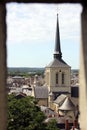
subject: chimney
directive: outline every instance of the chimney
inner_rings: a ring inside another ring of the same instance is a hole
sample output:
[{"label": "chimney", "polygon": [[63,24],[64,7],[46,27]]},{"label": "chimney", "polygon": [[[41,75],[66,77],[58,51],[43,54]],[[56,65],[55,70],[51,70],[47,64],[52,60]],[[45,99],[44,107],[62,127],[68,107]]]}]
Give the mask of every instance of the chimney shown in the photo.
[{"label": "chimney", "polygon": [[65,130],[69,130],[69,124],[68,120],[65,120]]},{"label": "chimney", "polygon": [[74,128],[78,128],[78,121],[76,120],[74,120],[73,126]]}]

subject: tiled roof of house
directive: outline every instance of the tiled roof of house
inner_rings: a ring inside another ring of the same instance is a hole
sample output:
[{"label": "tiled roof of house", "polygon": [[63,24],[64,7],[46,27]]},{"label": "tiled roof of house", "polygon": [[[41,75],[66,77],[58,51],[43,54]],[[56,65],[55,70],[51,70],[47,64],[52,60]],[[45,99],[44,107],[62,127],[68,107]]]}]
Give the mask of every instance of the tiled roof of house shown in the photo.
[{"label": "tiled roof of house", "polygon": [[43,99],[48,98],[48,88],[45,86],[35,86],[34,89],[35,98]]}]

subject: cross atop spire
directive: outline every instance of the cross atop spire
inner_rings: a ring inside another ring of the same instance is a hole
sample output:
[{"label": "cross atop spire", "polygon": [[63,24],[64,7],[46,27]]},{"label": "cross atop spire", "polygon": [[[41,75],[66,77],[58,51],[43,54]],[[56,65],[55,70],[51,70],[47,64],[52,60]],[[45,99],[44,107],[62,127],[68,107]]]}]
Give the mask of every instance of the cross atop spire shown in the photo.
[{"label": "cross atop spire", "polygon": [[60,38],[59,29],[58,16],[58,12],[57,15],[57,20],[56,33],[55,46],[54,54],[54,58],[59,59],[63,58],[62,57],[61,47],[60,44]]}]

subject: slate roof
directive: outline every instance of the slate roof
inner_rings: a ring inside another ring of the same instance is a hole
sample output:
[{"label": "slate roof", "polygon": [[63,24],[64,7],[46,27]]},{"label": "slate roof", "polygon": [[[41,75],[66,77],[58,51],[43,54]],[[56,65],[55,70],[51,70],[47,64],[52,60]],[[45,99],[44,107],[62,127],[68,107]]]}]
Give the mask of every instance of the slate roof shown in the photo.
[{"label": "slate roof", "polygon": [[59,105],[61,105],[67,96],[63,94],[62,94],[55,99],[57,100],[54,100],[54,104],[55,103]]},{"label": "slate roof", "polygon": [[66,98],[63,103],[59,108],[59,110],[70,111],[71,111],[75,110],[75,106],[69,97],[66,97]]},{"label": "slate roof", "polygon": [[59,59],[63,58],[62,57],[61,47],[60,43],[60,39],[59,26],[58,17],[58,13],[57,15],[57,19],[56,32],[55,45],[54,58]]},{"label": "slate roof", "polygon": [[45,67],[48,68],[54,67],[52,68],[57,67],[71,67],[66,63],[64,63],[66,62],[61,59],[60,60],[55,58],[50,64]]},{"label": "slate roof", "polygon": [[22,98],[26,97],[26,94],[22,93],[18,93],[20,94],[16,94],[15,98],[19,99]]},{"label": "slate roof", "polygon": [[51,116],[49,115],[53,116],[58,114],[53,110],[52,109],[45,106],[40,106],[42,113],[43,111],[46,116]]},{"label": "slate roof", "polygon": [[48,98],[48,88],[45,86],[35,86],[34,89],[35,98],[43,99]]}]

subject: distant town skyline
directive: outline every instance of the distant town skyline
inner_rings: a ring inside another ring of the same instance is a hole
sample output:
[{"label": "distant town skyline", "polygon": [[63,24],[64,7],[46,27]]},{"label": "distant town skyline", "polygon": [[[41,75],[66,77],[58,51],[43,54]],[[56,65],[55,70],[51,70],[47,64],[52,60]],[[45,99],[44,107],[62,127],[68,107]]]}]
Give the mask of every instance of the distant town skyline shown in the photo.
[{"label": "distant town skyline", "polygon": [[7,4],[7,66],[10,67],[44,67],[50,63],[53,59],[53,56],[55,45],[56,23],[57,17],[57,12],[58,14],[60,33],[60,39],[62,54],[62,58],[66,61],[68,65],[70,65],[72,69],[79,69],[80,49],[80,45],[81,39],[80,34],[81,30],[80,25],[81,20],[80,22],[81,9],[82,11],[81,5],[77,4],[57,4],[59,5],[53,4],[24,4],[10,3],[12,4]]}]

